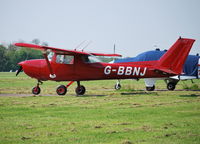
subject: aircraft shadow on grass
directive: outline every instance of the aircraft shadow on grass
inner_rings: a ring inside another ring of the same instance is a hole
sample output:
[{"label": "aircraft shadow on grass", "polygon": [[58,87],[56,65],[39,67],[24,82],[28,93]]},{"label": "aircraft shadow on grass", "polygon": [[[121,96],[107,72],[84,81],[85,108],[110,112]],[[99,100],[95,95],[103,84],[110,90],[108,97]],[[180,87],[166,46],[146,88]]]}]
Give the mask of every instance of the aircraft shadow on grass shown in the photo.
[{"label": "aircraft shadow on grass", "polygon": [[[78,95],[78,97],[84,97],[82,98],[87,97],[100,97],[109,96],[107,95],[91,95],[93,94],[87,95],[87,94],[83,96]],[[77,96],[76,94],[75,96]]]},{"label": "aircraft shadow on grass", "polygon": [[180,97],[188,97],[193,98],[200,97],[200,94],[189,94],[187,95],[180,95]]},{"label": "aircraft shadow on grass", "polygon": [[120,94],[123,95],[145,95],[143,94],[148,95],[152,95],[150,94],[159,95],[155,92],[124,92]]}]

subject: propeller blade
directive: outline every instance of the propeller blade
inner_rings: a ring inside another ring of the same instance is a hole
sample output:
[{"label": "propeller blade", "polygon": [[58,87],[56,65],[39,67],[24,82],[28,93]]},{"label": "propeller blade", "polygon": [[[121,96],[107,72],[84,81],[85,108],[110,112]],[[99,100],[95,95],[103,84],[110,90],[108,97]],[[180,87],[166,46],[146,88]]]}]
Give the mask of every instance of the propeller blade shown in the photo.
[{"label": "propeller blade", "polygon": [[16,73],[16,77],[23,69],[22,66],[20,66]]}]

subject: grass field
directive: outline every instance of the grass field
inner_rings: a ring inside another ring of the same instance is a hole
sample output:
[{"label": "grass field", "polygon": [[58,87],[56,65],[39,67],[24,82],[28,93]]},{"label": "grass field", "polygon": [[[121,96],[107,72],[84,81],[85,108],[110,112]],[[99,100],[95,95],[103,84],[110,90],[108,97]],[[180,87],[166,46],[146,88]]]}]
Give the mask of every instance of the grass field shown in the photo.
[{"label": "grass field", "polygon": [[[156,144],[200,144],[200,91],[186,91],[180,90],[187,85],[189,87],[193,85],[190,81],[180,82],[177,87],[177,91],[166,91],[166,86],[163,81],[159,81],[156,85],[156,89],[163,89],[160,91],[148,92],[144,91],[145,86],[143,81],[124,80],[121,83],[124,89],[117,91],[113,89],[115,82],[114,80],[108,81],[97,81],[81,82],[87,89],[85,96],[76,96],[74,91],[75,83],[69,88],[68,93],[64,96],[57,96],[55,90],[58,85],[66,83],[60,82],[45,82],[41,87],[42,91],[39,96],[30,96],[32,87],[36,85],[36,80],[30,78],[21,73],[17,78],[14,73],[0,73],[0,144],[25,143],[34,143],[51,144],[58,143],[92,144],[96,143],[109,144]],[[199,88],[200,82],[196,79],[195,83]]]}]

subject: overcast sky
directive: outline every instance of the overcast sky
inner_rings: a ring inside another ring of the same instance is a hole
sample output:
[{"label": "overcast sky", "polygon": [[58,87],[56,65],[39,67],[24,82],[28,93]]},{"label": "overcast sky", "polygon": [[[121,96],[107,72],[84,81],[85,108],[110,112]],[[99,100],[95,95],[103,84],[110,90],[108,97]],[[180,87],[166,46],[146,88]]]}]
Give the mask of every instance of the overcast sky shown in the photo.
[{"label": "overcast sky", "polygon": [[124,56],[135,56],[140,53],[149,50],[155,49],[156,46],[162,49],[167,49],[177,40],[179,36],[197,39],[190,54],[200,53],[200,0],[0,0],[0,43],[10,43],[22,40],[29,42],[36,38],[46,42],[51,46],[60,48],[73,49],[84,40],[93,42],[85,50],[89,51],[111,53],[113,52],[113,45],[116,44],[116,52],[121,54]]}]

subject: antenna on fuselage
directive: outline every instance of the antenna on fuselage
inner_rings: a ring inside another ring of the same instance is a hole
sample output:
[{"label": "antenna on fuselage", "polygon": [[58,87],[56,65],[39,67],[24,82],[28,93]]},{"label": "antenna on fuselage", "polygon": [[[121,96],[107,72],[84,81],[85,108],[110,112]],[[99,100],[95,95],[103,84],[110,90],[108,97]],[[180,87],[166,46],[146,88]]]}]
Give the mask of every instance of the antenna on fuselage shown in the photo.
[{"label": "antenna on fuselage", "polygon": [[116,51],[115,47],[115,43],[114,46],[114,55],[115,53],[115,49]]},{"label": "antenna on fuselage", "polygon": [[83,43],[85,43],[86,40],[82,41],[78,46],[76,46],[74,50],[76,51]]},{"label": "antenna on fuselage", "polygon": [[[113,51],[115,55],[116,52],[116,45],[114,43]],[[116,57],[113,57],[113,61],[117,60],[116,59]]]},{"label": "antenna on fuselage", "polygon": [[92,42],[93,41],[89,41],[87,45],[84,47],[83,47],[82,51],[89,46]]}]

